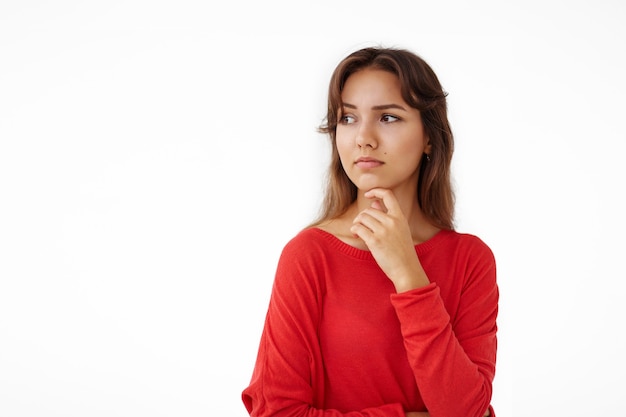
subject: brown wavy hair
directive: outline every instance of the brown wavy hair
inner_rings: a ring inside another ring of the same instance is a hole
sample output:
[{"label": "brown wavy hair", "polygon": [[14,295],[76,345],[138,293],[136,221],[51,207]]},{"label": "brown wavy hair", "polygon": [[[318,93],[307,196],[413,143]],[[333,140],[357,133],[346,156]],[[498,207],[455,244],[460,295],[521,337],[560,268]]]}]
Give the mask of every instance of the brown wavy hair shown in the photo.
[{"label": "brown wavy hair", "polygon": [[452,188],[450,168],[454,147],[453,135],[447,117],[446,94],[433,70],[422,58],[407,50],[381,47],[369,47],[355,51],[342,60],[333,72],[329,85],[327,114],[323,124],[319,127],[319,131],[329,135],[332,147],[330,164],[327,176],[326,191],[319,218],[313,226],[342,215],[357,198],[357,188],[346,175],[341,163],[336,144],[336,130],[342,107],[341,94],[347,78],[357,71],[367,68],[382,70],[395,74],[400,80],[402,97],[410,106],[420,111],[425,133],[431,145],[431,151],[427,158],[424,154],[421,161],[417,190],[418,203],[426,218],[436,227],[449,230],[454,229],[454,193]]}]

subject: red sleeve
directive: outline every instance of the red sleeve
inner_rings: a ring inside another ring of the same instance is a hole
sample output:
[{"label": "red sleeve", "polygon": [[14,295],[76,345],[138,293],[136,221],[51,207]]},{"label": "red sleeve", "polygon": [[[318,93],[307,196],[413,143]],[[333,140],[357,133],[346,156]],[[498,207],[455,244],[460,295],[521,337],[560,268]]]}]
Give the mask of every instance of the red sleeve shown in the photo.
[{"label": "red sleeve", "polygon": [[322,358],[317,334],[323,291],[320,282],[324,262],[319,253],[309,242],[305,244],[292,241],[284,249],[278,265],[257,359],[250,384],[242,393],[242,400],[250,416],[257,417],[406,417],[401,404],[390,404],[379,407],[342,413],[336,410],[326,410],[321,408],[324,396],[324,378]]},{"label": "red sleeve", "polygon": [[401,325],[401,329],[410,364],[423,399],[432,417],[481,417],[490,405],[496,358],[496,320],[498,305],[498,289],[496,283],[496,271],[494,258],[490,250],[483,244],[475,248],[466,267],[459,268],[467,273],[463,278],[458,309],[452,319],[444,304],[439,287],[435,282],[421,288],[390,296]]}]

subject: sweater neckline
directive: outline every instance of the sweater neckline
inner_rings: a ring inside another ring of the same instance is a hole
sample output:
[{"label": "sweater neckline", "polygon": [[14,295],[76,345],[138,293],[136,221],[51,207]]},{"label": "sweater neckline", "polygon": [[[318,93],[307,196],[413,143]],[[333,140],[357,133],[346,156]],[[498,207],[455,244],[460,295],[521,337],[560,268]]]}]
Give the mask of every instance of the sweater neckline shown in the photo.
[{"label": "sweater neckline", "polygon": [[[347,255],[358,259],[367,260],[374,260],[374,258],[370,251],[357,248],[343,241],[331,233],[316,227],[310,228],[321,236],[334,248]],[[422,255],[428,252],[438,245],[442,241],[455,232],[451,230],[444,230],[442,229],[427,241],[415,245],[415,249],[418,256]]]}]

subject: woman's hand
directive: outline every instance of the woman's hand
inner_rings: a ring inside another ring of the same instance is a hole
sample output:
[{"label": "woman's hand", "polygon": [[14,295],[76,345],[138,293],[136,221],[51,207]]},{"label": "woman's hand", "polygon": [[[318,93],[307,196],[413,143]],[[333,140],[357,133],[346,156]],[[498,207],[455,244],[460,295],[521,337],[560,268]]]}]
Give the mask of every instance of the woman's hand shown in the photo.
[{"label": "woman's hand", "polygon": [[397,292],[402,292],[428,285],[429,281],[417,257],[409,224],[401,209],[395,196],[391,190],[377,188],[366,192],[364,196],[373,200],[371,206],[358,214],[353,221],[351,232],[363,240],[371,252],[374,258],[383,271],[393,283]]},{"label": "woman's hand", "polygon": [[[430,417],[430,414],[427,412],[406,412],[405,415],[407,417]],[[488,409],[483,416],[484,417],[488,417],[491,415],[489,409]]]}]

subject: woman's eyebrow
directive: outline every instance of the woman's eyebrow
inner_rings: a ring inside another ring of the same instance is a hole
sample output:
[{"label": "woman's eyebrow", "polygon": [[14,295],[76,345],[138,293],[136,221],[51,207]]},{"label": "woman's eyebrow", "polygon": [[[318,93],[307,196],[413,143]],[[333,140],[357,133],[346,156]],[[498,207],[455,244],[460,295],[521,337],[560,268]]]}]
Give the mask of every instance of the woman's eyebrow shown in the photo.
[{"label": "woman's eyebrow", "polygon": [[[380,105],[374,106],[370,109],[375,110],[376,110],[399,109],[405,111],[407,110],[402,106],[397,104],[383,104],[385,105]],[[354,109],[358,109],[356,108],[358,107],[352,104],[343,102],[343,107]]]},{"label": "woman's eyebrow", "polygon": [[395,109],[399,109],[405,111],[407,110],[402,106],[397,104],[384,104],[386,105],[382,105],[374,106],[373,105],[372,110],[378,110]]}]

